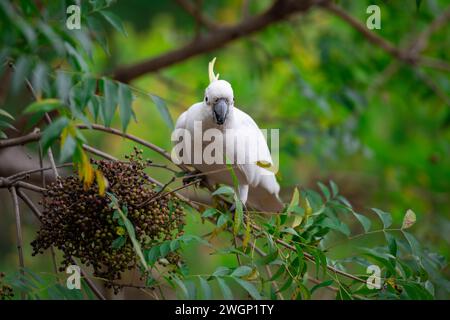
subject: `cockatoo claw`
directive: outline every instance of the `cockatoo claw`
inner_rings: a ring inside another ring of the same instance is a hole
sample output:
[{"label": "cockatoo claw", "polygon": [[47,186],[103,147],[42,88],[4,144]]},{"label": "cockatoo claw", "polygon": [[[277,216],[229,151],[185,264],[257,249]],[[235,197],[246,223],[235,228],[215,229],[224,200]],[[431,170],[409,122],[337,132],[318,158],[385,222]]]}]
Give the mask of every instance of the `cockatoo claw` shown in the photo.
[{"label": "cockatoo claw", "polygon": [[206,181],[205,175],[200,172],[202,171],[197,170],[190,172],[186,172],[186,173],[182,181],[183,181],[183,185],[185,185],[191,183],[195,181],[198,181],[198,184],[201,184]]}]

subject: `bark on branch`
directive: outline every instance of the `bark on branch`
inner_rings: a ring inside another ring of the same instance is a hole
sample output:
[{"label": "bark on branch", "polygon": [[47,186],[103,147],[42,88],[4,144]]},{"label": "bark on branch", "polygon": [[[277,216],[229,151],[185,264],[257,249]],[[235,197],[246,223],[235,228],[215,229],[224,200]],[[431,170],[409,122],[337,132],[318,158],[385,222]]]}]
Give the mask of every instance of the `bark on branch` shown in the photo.
[{"label": "bark on branch", "polygon": [[134,79],[147,73],[156,71],[199,54],[208,52],[222,47],[236,39],[240,38],[261,30],[270,25],[284,19],[293,14],[307,11],[314,6],[327,2],[329,1],[323,0],[293,1],[294,0],[278,0],[265,12],[257,16],[251,17],[244,21],[233,26],[221,27],[217,29],[212,33],[198,38],[183,47],[136,64],[122,67],[115,72],[114,78],[120,81],[127,83]]}]

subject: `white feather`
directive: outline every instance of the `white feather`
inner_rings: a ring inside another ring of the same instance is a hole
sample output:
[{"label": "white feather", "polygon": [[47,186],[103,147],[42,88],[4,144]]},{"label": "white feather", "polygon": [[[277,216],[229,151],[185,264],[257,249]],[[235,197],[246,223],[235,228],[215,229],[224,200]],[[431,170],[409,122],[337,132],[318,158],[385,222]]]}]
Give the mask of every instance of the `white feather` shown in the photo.
[{"label": "white feather", "polygon": [[[212,172],[207,175],[208,181],[212,184],[218,183],[233,186],[232,177],[225,164],[208,164],[202,159],[202,163],[192,163],[197,152],[203,153],[211,141],[206,141],[201,144],[201,150],[197,150],[186,148],[188,143],[194,146],[194,125],[201,123],[202,133],[209,129],[215,129],[224,136],[223,143],[226,158],[235,161],[244,159],[243,163],[239,163],[233,168],[239,182],[239,194],[241,201],[260,211],[271,212],[279,212],[284,207],[278,196],[280,187],[276,180],[275,175],[270,171],[255,164],[259,162],[273,164],[272,158],[264,136],[254,120],[246,113],[231,104],[229,113],[223,125],[217,125],[213,119],[211,106],[207,103],[204,101],[193,105],[179,117],[176,123],[176,129],[187,129],[191,134],[183,140],[184,151],[190,150],[189,154],[185,152],[182,159],[183,163],[192,165],[201,172]],[[223,80],[214,80],[205,91],[205,95],[211,102],[216,98],[226,98],[230,101],[234,101],[233,96],[233,91],[230,84]],[[232,138],[235,142],[235,148],[226,148],[227,143],[231,142]]]}]

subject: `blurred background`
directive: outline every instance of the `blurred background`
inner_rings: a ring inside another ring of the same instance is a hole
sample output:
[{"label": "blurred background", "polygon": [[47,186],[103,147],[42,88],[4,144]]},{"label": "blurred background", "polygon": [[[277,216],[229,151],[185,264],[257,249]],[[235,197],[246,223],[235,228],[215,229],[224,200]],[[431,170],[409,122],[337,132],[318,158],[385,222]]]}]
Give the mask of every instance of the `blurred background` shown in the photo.
[{"label": "blurred background", "polygon": [[[249,35],[241,36],[217,49],[209,50],[130,80],[130,84],[139,90],[157,95],[165,100],[169,114],[174,120],[191,105],[202,100],[208,81],[207,65],[213,57],[217,57],[215,72],[233,85],[236,106],[253,117],[260,128],[280,128],[280,171],[278,176],[283,200],[288,202],[295,186],[318,189],[316,182],[334,180],[358,212],[369,213],[369,208],[374,207],[393,213],[394,224],[400,225],[406,209],[413,209],[417,215],[417,221],[412,230],[422,243],[448,258],[450,237],[450,79],[448,70],[402,61],[375,44],[336,14],[321,8],[314,8],[303,14],[294,14]],[[127,37],[107,27],[109,56],[98,42],[93,45],[92,67],[96,73],[114,76],[122,68],[182,47],[206,34],[215,32],[202,25],[183,5],[184,1],[149,1],[129,0],[116,3],[109,9],[122,19]],[[369,4],[378,4],[381,10],[381,29],[372,31],[398,48],[409,50],[417,38],[449,6],[446,0],[342,1],[334,2],[364,26],[368,15],[366,10]],[[233,0],[229,1],[189,1],[208,21],[218,25],[234,25],[260,14],[271,5],[272,1]],[[150,100],[136,99],[133,105],[138,121],[129,125],[128,132],[143,138],[169,150],[171,129]],[[17,270],[14,217],[8,190],[0,189],[0,271],[11,272]],[[32,258],[30,243],[36,233],[36,221],[23,205],[25,264],[34,270],[51,272],[50,253]],[[450,63],[450,35],[448,23],[439,25],[429,36],[420,54]],[[119,137],[92,132],[86,134],[91,144],[119,157],[131,152],[133,144]],[[1,101],[4,109],[17,116],[30,101],[23,97],[13,96],[0,88]],[[204,231],[198,216],[192,215],[188,219],[188,232],[200,234]],[[203,270],[208,266],[199,265],[198,254],[194,249],[184,252],[193,269]],[[165,171],[155,170],[152,174],[161,181],[168,181]],[[147,150],[144,155],[162,163],[162,158]],[[3,156],[0,166],[7,167],[13,159]],[[36,161],[34,150],[27,149],[28,160]],[[121,128],[118,117],[111,126]],[[365,244],[377,239],[366,237]],[[345,250],[342,246],[334,250]]]}]

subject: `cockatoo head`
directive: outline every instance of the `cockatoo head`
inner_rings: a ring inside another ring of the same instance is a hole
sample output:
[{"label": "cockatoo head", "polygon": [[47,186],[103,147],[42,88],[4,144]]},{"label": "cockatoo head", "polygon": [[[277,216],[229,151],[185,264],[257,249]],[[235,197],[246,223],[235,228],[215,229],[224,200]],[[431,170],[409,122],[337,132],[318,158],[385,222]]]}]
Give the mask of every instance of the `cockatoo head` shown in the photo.
[{"label": "cockatoo head", "polygon": [[234,98],[233,91],[231,85],[227,81],[223,80],[215,80],[206,88],[205,93],[204,104],[211,109],[211,112],[214,122],[219,125],[223,125],[227,119],[228,116],[234,104]]},{"label": "cockatoo head", "polygon": [[234,103],[234,98],[233,91],[231,85],[227,81],[223,80],[219,80],[219,74],[215,75],[213,70],[216,58],[214,58],[209,64],[208,68],[210,83],[208,87],[206,88],[204,102],[207,108],[211,110],[211,114],[215,123],[219,125],[223,125],[232,110]]}]

